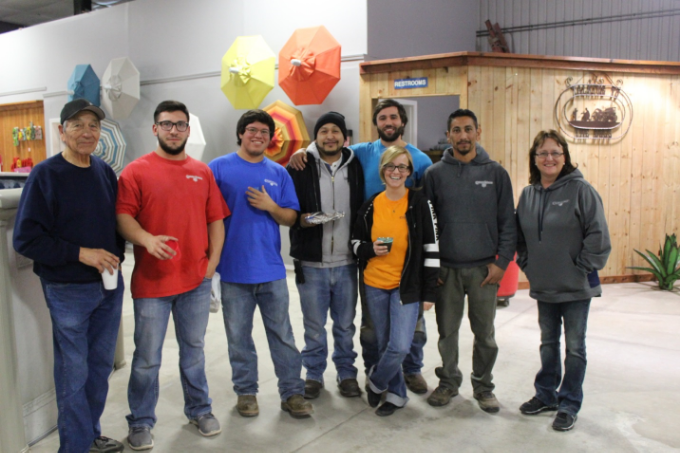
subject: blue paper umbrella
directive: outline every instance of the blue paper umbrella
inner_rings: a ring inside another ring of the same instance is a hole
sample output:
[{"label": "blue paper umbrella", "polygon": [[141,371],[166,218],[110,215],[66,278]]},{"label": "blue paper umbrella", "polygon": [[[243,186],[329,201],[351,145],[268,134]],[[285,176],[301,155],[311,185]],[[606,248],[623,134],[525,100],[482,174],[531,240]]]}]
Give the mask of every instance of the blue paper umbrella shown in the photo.
[{"label": "blue paper umbrella", "polygon": [[93,104],[100,107],[100,79],[99,79],[90,65],[81,64],[76,66],[68,81],[68,90],[74,94],[69,94],[69,101],[80,98],[85,98]]},{"label": "blue paper umbrella", "polygon": [[110,165],[118,176],[122,171],[126,148],[126,142],[122,134],[120,127],[116,122],[107,119],[101,120],[101,133],[100,140],[93,154],[103,160]]}]

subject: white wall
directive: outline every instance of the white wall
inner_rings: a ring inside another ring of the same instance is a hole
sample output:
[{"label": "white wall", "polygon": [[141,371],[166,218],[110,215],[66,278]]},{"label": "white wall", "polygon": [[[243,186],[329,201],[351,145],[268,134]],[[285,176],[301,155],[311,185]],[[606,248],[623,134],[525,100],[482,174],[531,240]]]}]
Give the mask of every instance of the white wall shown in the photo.
[{"label": "white wall", "polygon": [[[185,102],[192,112],[200,117],[207,143],[203,160],[208,161],[217,156],[236,149],[235,125],[242,112],[234,110],[219,88],[220,75],[182,81],[147,84],[143,82],[184,76],[219,72],[222,57],[237,36],[261,34],[276,55],[296,28],[324,25],[341,44],[343,56],[366,54],[366,0],[346,0],[340,8],[328,6],[312,0],[288,0],[284,2],[269,0],[194,0],[190,2],[175,0],[139,0],[134,2],[0,35],[0,94],[46,86],[47,92],[41,91],[0,97],[0,103],[6,103],[45,98],[46,118],[56,117],[67,100],[67,95],[49,96],[49,93],[65,91],[67,81],[76,64],[90,63],[100,78],[111,58],[129,56],[140,71],[142,80],[141,99],[130,118],[120,123],[129,146],[126,161],[130,161],[150,151],[156,144],[151,132],[152,112],[160,101],[171,98]],[[358,130],[358,62],[349,61],[342,64],[341,80],[321,106],[300,106],[310,130],[320,115],[329,110],[336,110],[345,114],[351,129]],[[262,107],[278,99],[293,104],[277,85],[264,101]]]},{"label": "white wall", "polygon": [[368,54],[371,59],[385,59],[475,50],[475,33],[479,15],[479,2],[475,0],[368,0]]}]

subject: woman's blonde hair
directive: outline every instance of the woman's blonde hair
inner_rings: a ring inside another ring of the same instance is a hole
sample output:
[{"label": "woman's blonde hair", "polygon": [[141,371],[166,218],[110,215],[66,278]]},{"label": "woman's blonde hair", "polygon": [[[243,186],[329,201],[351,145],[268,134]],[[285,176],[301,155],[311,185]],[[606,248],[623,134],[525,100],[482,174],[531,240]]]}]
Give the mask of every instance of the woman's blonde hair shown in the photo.
[{"label": "woman's blonde hair", "polygon": [[406,155],[409,163],[409,168],[411,175],[413,172],[413,161],[412,157],[410,153],[406,148],[400,146],[391,146],[384,151],[381,157],[379,164],[379,176],[384,185],[386,183],[384,175],[384,165],[388,164],[401,155]]}]

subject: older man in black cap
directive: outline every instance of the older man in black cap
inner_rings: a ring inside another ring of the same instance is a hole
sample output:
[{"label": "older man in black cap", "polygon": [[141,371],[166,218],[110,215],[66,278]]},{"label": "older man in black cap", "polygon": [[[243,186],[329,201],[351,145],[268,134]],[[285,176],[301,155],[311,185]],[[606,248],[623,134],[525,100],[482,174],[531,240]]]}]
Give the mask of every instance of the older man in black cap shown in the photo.
[{"label": "older man in black cap", "polygon": [[66,103],[61,113],[60,137],[65,146],[64,151],[38,164],[31,172],[22,193],[14,233],[14,246],[17,252],[34,261],[34,271],[40,278],[52,321],[54,354],[54,374],[58,413],[58,427],[60,439],[59,453],[110,452],[124,451],[121,443],[102,436],[99,420],[104,408],[108,390],[108,378],[112,370],[122,305],[123,283],[119,272],[117,288],[109,290],[103,286],[101,272],[108,272],[113,276],[123,258],[124,242],[116,232],[115,206],[117,190],[117,176],[108,164],[92,155],[100,138],[100,122],[105,116],[102,110],[83,98]]},{"label": "older man in black cap", "polygon": [[338,388],[343,397],[358,397],[361,393],[356,379],[357,371],[354,362],[357,355],[353,347],[357,294],[357,269],[350,245],[350,231],[363,200],[364,178],[361,165],[351,149],[344,147],[347,131],[343,114],[330,112],[321,116],[314,127],[315,145],[307,150],[307,164],[303,170],[288,169],[294,183],[300,206],[297,222],[290,229],[291,255],[295,260],[296,282],[300,297],[305,329],[305,346],[302,351],[302,361],[306,370],[305,399],[317,398],[324,385],[323,375],[326,368],[328,352],[325,326],[329,309],[333,322],[334,350],[332,357],[336,367]]}]

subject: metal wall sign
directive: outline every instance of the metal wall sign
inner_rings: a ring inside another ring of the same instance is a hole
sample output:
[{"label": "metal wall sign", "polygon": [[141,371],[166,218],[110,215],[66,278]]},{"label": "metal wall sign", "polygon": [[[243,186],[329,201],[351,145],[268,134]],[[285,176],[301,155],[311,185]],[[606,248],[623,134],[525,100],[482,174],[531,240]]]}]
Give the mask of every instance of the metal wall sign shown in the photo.
[{"label": "metal wall sign", "polygon": [[394,82],[394,89],[404,89],[423,88],[428,87],[428,77],[419,77],[417,78],[395,79]]},{"label": "metal wall sign", "polygon": [[618,79],[614,85],[607,74],[594,74],[586,81],[584,76],[573,85],[571,76],[565,80],[566,89],[559,95],[554,108],[554,118],[563,134],[575,141],[596,143],[617,141],[624,137],[630,128],[633,117],[633,106],[629,97],[622,89],[623,80]]}]

